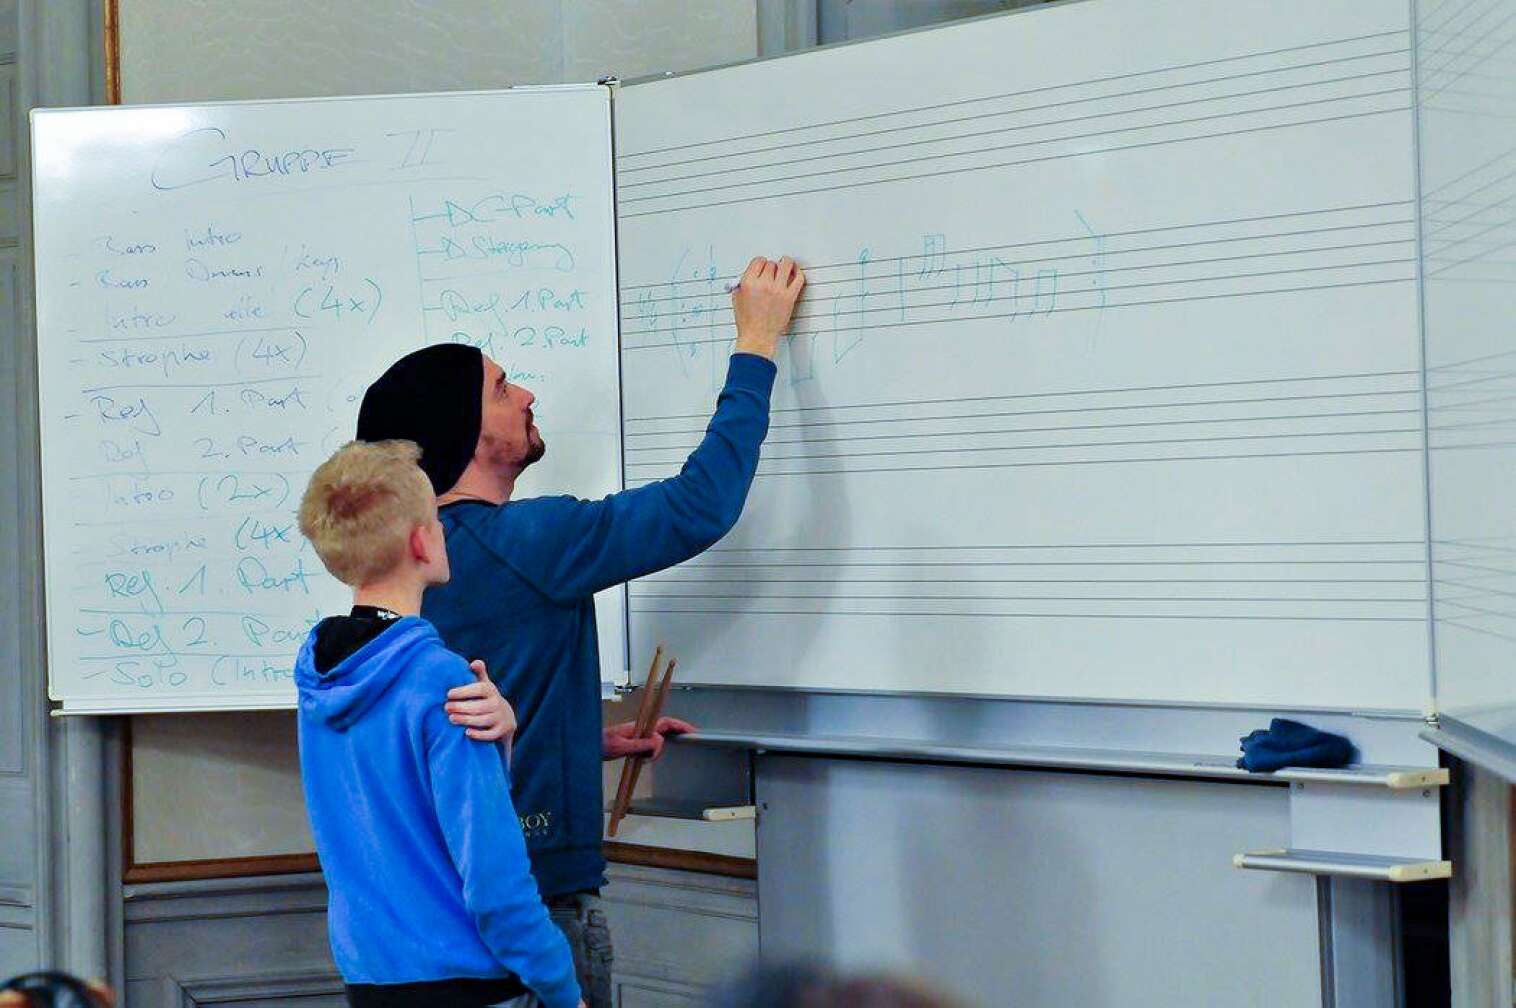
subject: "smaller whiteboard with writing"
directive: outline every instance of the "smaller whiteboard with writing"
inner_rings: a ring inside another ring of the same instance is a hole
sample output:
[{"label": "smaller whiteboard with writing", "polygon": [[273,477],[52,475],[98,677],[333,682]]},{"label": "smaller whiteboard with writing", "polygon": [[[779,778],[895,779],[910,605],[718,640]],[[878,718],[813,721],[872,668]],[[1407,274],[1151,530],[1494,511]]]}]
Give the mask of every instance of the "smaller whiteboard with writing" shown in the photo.
[{"label": "smaller whiteboard with writing", "polygon": [[[536,413],[551,448],[519,490],[600,496],[621,487],[608,93],[602,87],[584,86],[477,93],[106,109],[38,110],[32,120],[50,695],[68,710],[95,712],[290,706],[293,656],[316,619],[347,607],[347,589],[329,576],[297,530],[295,512],[310,471],[352,435],[362,390],[393,360],[419,346],[452,340],[477,345],[541,397]],[[599,600],[603,670],[617,675],[624,667],[624,594],[617,589]]]}]

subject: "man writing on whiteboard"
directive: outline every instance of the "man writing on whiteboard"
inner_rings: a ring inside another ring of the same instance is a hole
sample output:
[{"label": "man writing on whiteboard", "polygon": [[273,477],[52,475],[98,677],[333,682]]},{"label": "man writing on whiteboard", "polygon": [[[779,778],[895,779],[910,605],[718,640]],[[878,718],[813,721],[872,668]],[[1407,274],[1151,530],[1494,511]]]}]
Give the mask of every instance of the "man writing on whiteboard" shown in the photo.
[{"label": "man writing on whiteboard", "polygon": [[601,760],[661,751],[664,733],[692,730],[685,722],[663,718],[650,741],[633,739],[630,723],[601,730],[598,645],[592,596],[604,589],[688,560],[715,544],[737,521],[755,471],[768,420],[778,342],[788,328],[805,277],[793,260],[752,260],[732,295],[737,334],[727,378],[705,436],[677,476],[591,502],[566,496],[511,500],[517,478],[547,450],[532,417],[533,393],[507,381],[501,367],[474,348],[453,344],[428,347],[399,360],[367,390],[359,412],[359,440],[407,439],[421,445],[421,463],[438,497],[452,570],[451,583],[427,591],[422,610],[449,648],[469,659],[482,659],[518,714],[511,787],[541,894],[571,942],[585,998],[591,1008],[610,1007],[610,939],[594,898],[603,884]]}]

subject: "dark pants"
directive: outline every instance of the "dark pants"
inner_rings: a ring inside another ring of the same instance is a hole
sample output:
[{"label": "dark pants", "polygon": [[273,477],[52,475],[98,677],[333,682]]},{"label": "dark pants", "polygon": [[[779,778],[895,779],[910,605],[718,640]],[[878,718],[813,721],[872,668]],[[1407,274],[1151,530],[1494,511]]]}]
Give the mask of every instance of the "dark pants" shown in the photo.
[{"label": "dark pants", "polygon": [[398,984],[375,985],[365,984],[346,986],[349,1008],[468,1008],[473,1005],[482,1008],[529,1008],[537,1003],[533,995],[523,991],[522,985],[513,978],[508,982],[464,979]]},{"label": "dark pants", "polygon": [[611,939],[606,918],[597,895],[588,892],[547,898],[546,902],[552,919],[563,932],[571,949],[582,994],[588,1008],[613,1008],[611,974],[613,956]]}]

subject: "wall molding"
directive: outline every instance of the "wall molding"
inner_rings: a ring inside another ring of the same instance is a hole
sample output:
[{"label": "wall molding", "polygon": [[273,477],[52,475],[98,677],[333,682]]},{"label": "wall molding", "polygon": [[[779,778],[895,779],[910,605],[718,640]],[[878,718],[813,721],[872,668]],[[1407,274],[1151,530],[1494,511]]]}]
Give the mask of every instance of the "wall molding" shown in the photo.
[{"label": "wall molding", "polygon": [[[703,1003],[707,992],[706,988],[675,981],[650,980],[637,975],[617,978],[613,982],[613,1003],[619,1006],[629,1006],[637,1004],[667,1004],[670,994],[681,1004],[688,1003],[692,1008]],[[638,994],[649,995],[655,1000],[636,998]]]},{"label": "wall molding", "polygon": [[0,883],[0,906],[11,907],[31,908],[35,906],[35,891],[32,886],[6,883]]},{"label": "wall molding", "polygon": [[[270,875],[242,878],[202,879],[131,884],[124,888],[127,921],[202,920],[228,916],[247,916],[249,902],[256,903],[258,913],[325,910],[328,896],[323,876],[318,872],[295,875]],[[677,906],[716,916],[730,916],[740,919],[756,919],[756,911],[727,911],[732,900],[748,901],[756,898],[756,887],[751,881],[643,866],[613,864],[608,867],[608,879],[626,891],[617,901],[641,905]],[[669,896],[678,893],[677,904]]]},{"label": "wall molding", "polygon": [[[753,900],[758,896],[758,886],[755,882],[718,875],[702,875],[692,872],[677,872],[656,867],[611,865],[606,870],[606,878],[623,890],[616,898],[623,902],[663,906],[669,905],[677,893],[681,908],[695,908],[715,914],[723,914],[733,900]],[[747,917],[746,911],[737,911],[737,917]],[[756,921],[756,909],[752,910],[752,919]]]},{"label": "wall molding", "polygon": [[[323,934],[328,892],[322,875],[311,874],[192,880],[123,886],[128,947],[138,949],[127,968],[134,1001],[150,1008],[275,1002],[286,997],[298,1003],[340,1003],[343,987],[316,935]],[[616,945],[614,983],[629,1005],[700,1005],[707,990],[747,965],[757,950],[757,886],[751,880],[638,865],[611,864],[603,897]],[[247,966],[279,963],[283,970],[249,972]],[[250,961],[246,953],[251,949],[265,950]]]},{"label": "wall molding", "polygon": [[31,911],[20,911],[13,908],[0,908],[0,931],[34,932],[36,928],[35,914]]},{"label": "wall molding", "polygon": [[124,886],[125,920],[128,925],[146,923],[193,922],[299,913],[324,913],[328,904],[328,893],[322,876],[318,874],[151,883]]},{"label": "wall molding", "polygon": [[183,1008],[289,998],[303,998],[326,995],[344,995],[345,989],[341,978],[336,972],[319,970],[249,973],[186,978],[171,976],[163,976],[163,1004]]},{"label": "wall molding", "polygon": [[607,914],[611,917],[615,959],[613,970],[616,989],[635,995],[626,1004],[665,1004],[673,994],[675,1003],[701,1004],[709,987],[730,978],[731,970],[745,968],[757,954],[758,910],[756,883],[750,880],[643,866],[612,865],[607,874],[610,885],[602,892]]}]

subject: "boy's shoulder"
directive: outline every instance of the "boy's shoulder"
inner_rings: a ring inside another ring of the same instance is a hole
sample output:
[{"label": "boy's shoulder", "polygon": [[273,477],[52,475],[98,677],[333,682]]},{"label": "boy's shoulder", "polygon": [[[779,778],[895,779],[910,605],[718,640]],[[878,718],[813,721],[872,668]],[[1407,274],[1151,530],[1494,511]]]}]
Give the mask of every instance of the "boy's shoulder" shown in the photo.
[{"label": "boy's shoulder", "polygon": [[417,638],[407,650],[403,667],[393,681],[391,701],[402,714],[402,719],[411,723],[427,737],[444,730],[449,726],[444,709],[449,689],[475,682],[475,676],[464,659],[444,645],[429,621],[423,620],[425,632]]},{"label": "boy's shoulder", "polygon": [[474,681],[474,676],[466,660],[457,653],[447,648],[434,625],[424,617],[413,617],[425,627],[406,655],[406,660],[410,667],[404,681],[406,686],[413,688],[422,688],[435,684],[444,684],[448,688]]}]

